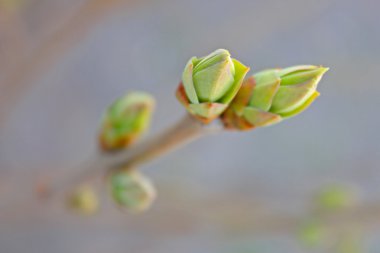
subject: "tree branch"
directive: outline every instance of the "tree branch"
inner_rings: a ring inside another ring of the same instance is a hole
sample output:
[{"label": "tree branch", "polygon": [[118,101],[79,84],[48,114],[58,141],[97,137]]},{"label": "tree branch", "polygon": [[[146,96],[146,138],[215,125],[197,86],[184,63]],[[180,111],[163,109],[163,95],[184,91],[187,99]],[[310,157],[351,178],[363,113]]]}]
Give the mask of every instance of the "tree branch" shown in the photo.
[{"label": "tree branch", "polygon": [[99,152],[92,157],[81,166],[78,168],[79,173],[59,182],[59,184],[51,190],[50,194],[55,195],[69,190],[79,184],[96,176],[102,172],[112,172],[129,170],[134,169],[138,166],[153,160],[166,154],[180,147],[205,135],[222,131],[223,129],[222,125],[219,123],[211,125],[206,125],[200,122],[189,114],[186,114],[177,124],[152,138],[141,142],[125,150],[114,152]]}]

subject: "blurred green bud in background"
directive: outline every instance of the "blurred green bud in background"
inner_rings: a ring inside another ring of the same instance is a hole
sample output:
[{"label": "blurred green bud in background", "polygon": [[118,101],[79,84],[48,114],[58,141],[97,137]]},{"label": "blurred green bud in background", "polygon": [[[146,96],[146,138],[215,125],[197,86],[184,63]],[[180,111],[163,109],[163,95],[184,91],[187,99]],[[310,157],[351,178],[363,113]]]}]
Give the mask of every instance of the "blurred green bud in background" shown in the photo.
[{"label": "blurred green bud in background", "polygon": [[144,176],[139,172],[135,170],[118,172],[117,172],[110,176],[110,192],[113,199],[118,206],[125,210],[137,213],[138,212],[144,211],[149,208],[155,199],[156,195],[156,191],[150,180]]},{"label": "blurred green bud in background", "polygon": [[155,102],[154,98],[149,94],[141,92],[132,92],[116,100],[106,111],[103,117],[99,137],[99,142],[102,149],[108,151],[112,151],[122,149],[127,147],[136,141],[147,129],[150,125],[152,114],[154,110]]},{"label": "blurred green bud in background", "polygon": [[317,221],[307,221],[301,226],[298,232],[298,237],[302,244],[307,247],[312,248],[318,247],[322,245],[327,237],[328,237],[326,229]]},{"label": "blurred green bud in background", "polygon": [[338,211],[347,208],[353,207],[357,201],[357,197],[353,189],[349,187],[341,185],[330,185],[323,188],[316,194],[315,201],[316,206],[318,210],[327,211]]},{"label": "blurred green bud in background", "polygon": [[23,0],[0,0],[0,10],[3,11],[7,11],[11,12],[20,10],[23,7],[29,4],[29,1]]},{"label": "blurred green bud in background", "polygon": [[69,195],[68,202],[68,206],[73,210],[85,215],[89,215],[93,214],[97,212],[99,208],[99,203],[97,195],[91,187],[87,185],[83,185],[76,189]]},{"label": "blurred green bud in background", "polygon": [[182,77],[182,81],[179,86],[176,94],[178,99],[192,115],[196,117],[204,123],[208,123],[218,117],[228,106],[239,90],[243,80],[249,69],[238,61],[232,58],[227,50],[223,49],[218,49],[207,56],[200,58],[192,57],[188,62],[184,70]]},{"label": "blurred green bud in background", "polygon": [[268,126],[279,122],[283,119],[297,115],[308,107],[319,95],[317,90],[317,86],[323,75],[329,68],[307,65],[303,65],[280,69],[271,69],[260,72],[245,80],[242,87],[229,107],[221,117],[226,127],[231,129],[248,130],[257,127]]}]

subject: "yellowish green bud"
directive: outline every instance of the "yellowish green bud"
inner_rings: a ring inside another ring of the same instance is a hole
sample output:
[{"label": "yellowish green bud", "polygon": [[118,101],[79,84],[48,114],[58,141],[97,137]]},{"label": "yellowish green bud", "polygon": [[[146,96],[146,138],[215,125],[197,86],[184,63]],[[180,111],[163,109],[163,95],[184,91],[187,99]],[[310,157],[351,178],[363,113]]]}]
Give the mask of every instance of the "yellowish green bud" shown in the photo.
[{"label": "yellowish green bud", "polygon": [[218,49],[209,55],[201,58],[192,57],[187,64],[182,75],[182,80],[177,91],[177,97],[189,112],[203,122],[208,123],[218,117],[228,106],[239,90],[243,80],[249,68],[231,57],[229,51],[222,49]]},{"label": "yellowish green bud", "polygon": [[149,94],[141,92],[132,92],[116,100],[107,110],[103,117],[99,137],[99,141],[102,148],[104,150],[110,151],[122,149],[127,147],[133,143],[146,131],[150,124],[155,103],[154,98]]},{"label": "yellowish green bud", "polygon": [[[231,104],[221,117],[222,120],[226,128],[231,129],[240,130],[240,131],[252,129],[256,127],[262,127],[270,125],[281,121],[281,117],[279,115],[260,109],[260,107],[255,107],[250,104],[254,89],[255,89],[255,78],[251,77],[245,80],[239,92]],[[260,99],[265,102],[266,98],[261,97]]]},{"label": "yellowish green bud", "polygon": [[[192,79],[194,87],[200,102],[215,102],[219,100],[222,96],[226,94],[233,84],[234,82],[235,68],[229,53],[228,51],[223,49],[219,49],[199,61],[196,65],[193,70],[193,75]],[[187,82],[192,80],[186,80],[186,84]],[[185,74],[185,78],[187,77]],[[185,84],[185,88],[187,87]]]},{"label": "yellowish green bud", "polygon": [[28,1],[22,0],[0,0],[0,9],[4,11],[11,11],[9,12],[17,11],[25,5],[28,4]]},{"label": "yellowish green bud", "polygon": [[277,93],[276,94],[273,99],[270,111],[278,114],[284,117],[290,117],[296,115],[308,107],[319,94],[317,91],[317,86],[323,75],[328,69],[328,68],[313,66],[299,66],[295,67],[287,68],[279,71],[279,76],[281,79],[281,83]]},{"label": "yellowish green bud", "polygon": [[150,207],[154,200],[156,196],[156,191],[150,180],[137,171],[127,171],[125,172],[118,172],[112,175],[110,179],[110,191],[113,199],[118,206],[128,211],[135,212],[140,212],[144,211]]},{"label": "yellowish green bud", "polygon": [[351,207],[355,205],[356,201],[356,195],[352,189],[342,185],[331,185],[323,188],[316,196],[316,207],[321,210],[328,211],[338,211],[342,209]]},{"label": "yellowish green bud", "polygon": [[323,75],[329,68],[306,65],[302,65],[283,69],[271,69],[260,72],[245,80],[239,92],[229,107],[222,116],[223,121],[227,128],[242,130],[248,130],[257,127],[268,126],[279,122],[283,119],[297,115],[308,107],[319,95],[317,90],[317,86]]},{"label": "yellowish green bud", "polygon": [[317,221],[309,221],[305,223],[304,223],[298,232],[298,237],[302,244],[308,247],[312,248],[317,247],[322,245],[325,240],[328,236],[326,229]]},{"label": "yellowish green bud", "polygon": [[68,204],[71,209],[85,215],[89,215],[93,214],[98,211],[99,205],[98,197],[94,191],[91,187],[87,185],[83,185],[70,194],[68,201]]}]

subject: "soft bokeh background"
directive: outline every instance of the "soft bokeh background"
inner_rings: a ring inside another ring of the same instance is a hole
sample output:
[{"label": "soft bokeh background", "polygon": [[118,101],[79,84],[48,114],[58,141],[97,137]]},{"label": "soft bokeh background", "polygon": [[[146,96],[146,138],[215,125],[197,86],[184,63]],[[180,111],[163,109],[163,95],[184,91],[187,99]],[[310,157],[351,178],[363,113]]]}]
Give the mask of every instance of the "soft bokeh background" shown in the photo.
[{"label": "soft bokeh background", "polygon": [[[160,1],[130,0],[0,0],[0,252],[12,253],[67,252],[127,252],[162,253],[171,252],[246,253],[299,252],[380,253],[380,176],[379,105],[380,41],[379,16],[380,2],[376,0],[268,0],[203,1],[167,0]],[[320,85],[321,96],[306,113],[273,127],[245,133],[229,133],[205,138],[142,168],[155,182],[160,194],[152,209],[141,215],[132,215],[119,212],[107,200],[97,216],[83,217],[68,212],[62,205],[49,205],[35,197],[35,186],[43,179],[55,181],[76,172],[77,166],[94,150],[97,125],[102,111],[112,100],[130,90],[143,90],[153,93],[159,101],[151,133],[159,131],[177,120],[185,113],[173,94],[188,57],[204,55],[217,48],[227,48],[236,57],[256,71],[271,67],[284,67],[297,64],[321,64],[331,68]],[[332,185],[341,185],[356,195],[356,205],[329,218],[317,218],[313,206],[316,192]],[[321,234],[318,228],[306,234],[302,225],[315,220],[329,231],[318,247],[305,246],[305,237]],[[360,244],[357,250],[353,242]]]}]

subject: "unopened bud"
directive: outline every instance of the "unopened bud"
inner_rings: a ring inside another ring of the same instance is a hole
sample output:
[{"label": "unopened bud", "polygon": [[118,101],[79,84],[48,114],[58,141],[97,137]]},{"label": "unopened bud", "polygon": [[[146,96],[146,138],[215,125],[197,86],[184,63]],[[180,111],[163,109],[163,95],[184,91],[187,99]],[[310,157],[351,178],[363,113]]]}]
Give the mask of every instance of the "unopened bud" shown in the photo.
[{"label": "unopened bud", "polygon": [[117,172],[111,176],[110,181],[110,191],[113,199],[118,206],[128,211],[135,212],[140,212],[144,211],[150,207],[154,200],[156,196],[156,191],[150,180],[137,171],[133,170],[134,171]]},{"label": "unopened bud", "polygon": [[283,119],[297,115],[308,107],[319,95],[317,91],[317,86],[323,74],[329,69],[315,66],[297,66],[283,69],[271,69],[260,72],[245,80],[240,90],[229,107],[221,117],[226,127],[231,129],[248,130],[257,127],[268,126],[279,122]]},{"label": "unopened bud", "polygon": [[307,221],[301,226],[298,232],[298,237],[302,244],[308,247],[313,248],[319,246],[321,246],[327,237],[328,236],[327,232],[325,228],[320,222],[316,221]]},{"label": "unopened bud", "polygon": [[176,95],[179,100],[191,114],[203,122],[208,123],[221,115],[238,92],[245,76],[249,69],[237,60],[231,58],[229,51],[222,49],[218,49],[209,55],[201,58],[192,57],[187,64],[182,75],[182,81],[179,86]]},{"label": "unopened bud", "polygon": [[340,185],[331,185],[325,187],[318,192],[315,199],[316,203],[316,207],[320,210],[325,211],[337,211],[354,206],[356,203],[356,195],[353,189],[346,186]]},{"label": "unopened bud", "polygon": [[73,210],[86,215],[90,215],[95,213],[98,209],[99,207],[99,203],[97,195],[91,187],[87,185],[82,185],[84,186],[81,186],[77,189],[69,196],[68,203],[69,207]]},{"label": "unopened bud", "polygon": [[328,71],[328,68],[313,66],[299,66],[295,67],[287,68],[278,72],[281,79],[281,83],[277,93],[275,95],[270,110],[272,112],[280,115],[285,118],[297,115],[309,106],[319,95],[317,91],[317,86],[325,72]]},{"label": "unopened bud", "polygon": [[103,150],[111,151],[125,148],[133,143],[146,131],[149,126],[154,108],[154,99],[151,95],[141,92],[133,92],[116,100],[107,110],[103,117],[99,137],[100,144]]}]

